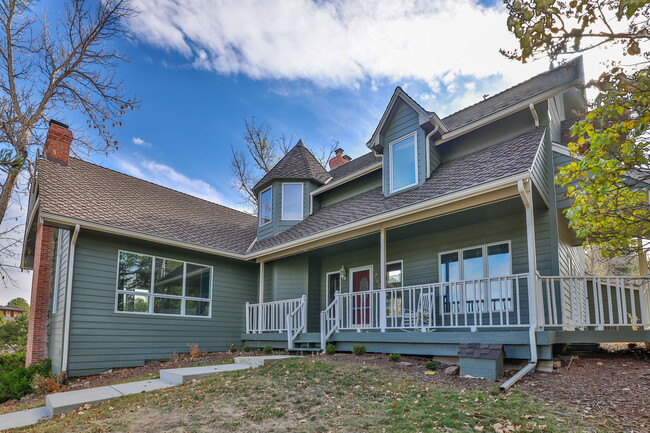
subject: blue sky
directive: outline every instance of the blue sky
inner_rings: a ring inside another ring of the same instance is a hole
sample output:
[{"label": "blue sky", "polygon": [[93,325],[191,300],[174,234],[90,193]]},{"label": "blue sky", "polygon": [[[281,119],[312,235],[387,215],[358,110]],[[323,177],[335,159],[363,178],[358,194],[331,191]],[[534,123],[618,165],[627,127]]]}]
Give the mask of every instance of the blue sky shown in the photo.
[{"label": "blue sky", "polygon": [[[114,42],[131,61],[116,71],[130,93],[141,100],[141,110],[129,113],[114,133],[120,143],[119,150],[108,155],[88,155],[92,162],[232,207],[241,207],[242,199],[231,186],[230,146],[242,146],[243,119],[246,114],[272,126],[274,131],[300,138],[310,147],[326,146],[335,138],[352,158],[368,152],[365,146],[395,88],[398,84],[426,108],[444,116],[481,100],[483,94],[493,94],[549,68],[545,59],[523,65],[503,58],[497,49],[515,47],[515,41],[505,27],[506,14],[499,0],[394,0],[382,2],[367,0],[246,0],[132,0],[140,13],[127,23],[133,37]],[[29,274],[19,274],[20,288],[0,292],[0,304],[17,295],[29,298]],[[78,133],[85,124],[77,114],[64,111],[56,114],[56,119],[70,124]],[[596,70],[602,55],[586,56],[586,68]],[[45,1],[50,17],[59,12],[60,1]]]}]

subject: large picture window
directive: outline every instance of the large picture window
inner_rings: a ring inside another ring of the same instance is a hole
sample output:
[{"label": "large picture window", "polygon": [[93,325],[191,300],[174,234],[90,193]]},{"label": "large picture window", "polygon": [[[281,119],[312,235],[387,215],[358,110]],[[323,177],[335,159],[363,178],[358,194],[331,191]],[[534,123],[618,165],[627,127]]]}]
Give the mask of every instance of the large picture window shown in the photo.
[{"label": "large picture window", "polygon": [[417,138],[417,133],[414,133],[389,143],[390,161],[390,191],[395,192],[417,184],[418,171],[417,168],[417,148],[416,144]]},{"label": "large picture window", "polygon": [[455,289],[450,286],[444,286],[444,313],[450,313],[500,311],[512,311],[513,288],[511,282],[491,281],[479,281],[485,278],[493,278],[512,275],[510,242],[497,243],[451,251],[440,254],[440,282],[464,281],[464,292]]},{"label": "large picture window", "polygon": [[303,220],[303,183],[282,183],[282,220]]},{"label": "large picture window", "polygon": [[273,207],[272,198],[272,189],[271,187],[261,192],[259,202],[259,207],[258,211],[259,215],[259,225],[261,226],[271,222],[272,220],[272,205]]},{"label": "large picture window", "polygon": [[128,252],[120,251],[118,261],[117,297],[116,306],[116,312],[161,315],[205,317],[210,317],[211,307],[211,295],[212,267],[170,259]]}]

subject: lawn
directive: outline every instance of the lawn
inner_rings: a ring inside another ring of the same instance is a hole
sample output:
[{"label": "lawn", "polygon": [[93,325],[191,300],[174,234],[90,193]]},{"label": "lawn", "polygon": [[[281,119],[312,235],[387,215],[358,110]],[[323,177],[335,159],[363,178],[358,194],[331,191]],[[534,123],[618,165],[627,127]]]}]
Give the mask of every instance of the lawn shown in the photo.
[{"label": "lawn", "polygon": [[419,382],[403,374],[367,366],[322,361],[312,357],[274,362],[258,369],[226,373],[157,392],[130,396],[84,409],[37,425],[27,430],[38,432],[107,432],[136,431],[141,433],[166,431],[189,432],[221,431],[248,432],[325,432],[329,431],[346,432],[418,432],[422,431],[489,432],[529,431],[560,432],[597,432],[614,431],[584,419],[566,408],[538,401],[525,393],[515,391],[505,395],[487,391],[462,391],[440,388]]}]

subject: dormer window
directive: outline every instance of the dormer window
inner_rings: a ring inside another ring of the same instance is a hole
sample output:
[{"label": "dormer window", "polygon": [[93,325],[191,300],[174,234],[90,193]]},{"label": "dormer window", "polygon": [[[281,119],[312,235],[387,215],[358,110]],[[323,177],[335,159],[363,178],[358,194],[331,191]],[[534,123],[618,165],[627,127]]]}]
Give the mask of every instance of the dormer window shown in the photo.
[{"label": "dormer window", "polygon": [[417,139],[417,132],[414,132],[389,143],[390,187],[390,192],[393,193],[418,184],[417,151],[416,143]]},{"label": "dormer window", "polygon": [[303,219],[303,183],[282,183],[282,220],[290,220],[294,221]]},{"label": "dormer window", "polygon": [[261,226],[270,223],[272,220],[272,208],[273,204],[272,193],[272,187],[270,187],[260,193],[259,206],[259,225]]}]

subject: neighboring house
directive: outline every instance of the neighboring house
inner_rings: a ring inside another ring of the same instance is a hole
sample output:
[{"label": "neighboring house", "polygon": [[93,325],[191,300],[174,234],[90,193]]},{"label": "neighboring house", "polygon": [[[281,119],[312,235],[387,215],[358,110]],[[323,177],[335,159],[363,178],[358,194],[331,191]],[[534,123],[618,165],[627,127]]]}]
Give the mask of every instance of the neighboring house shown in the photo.
[{"label": "neighboring house", "polygon": [[25,310],[22,309],[5,306],[0,306],[0,315],[4,316],[6,320],[10,320],[11,321],[25,313]]},{"label": "neighboring house", "polygon": [[[579,58],[442,119],[420,106],[398,87],[368,143],[369,153],[350,161],[338,150],[327,172],[300,141],[253,188],[260,201],[257,217],[206,201],[68,156],[72,134],[63,124],[51,123],[44,156],[38,160],[31,194],[23,266],[34,270],[27,362],[50,356],[55,371],[74,376],[95,373],[114,367],[135,366],[187,350],[190,343],[209,351],[226,350],[232,343],[316,351],[331,342],[340,350],[350,350],[354,344],[365,344],[369,351],[456,357],[463,343],[491,343],[507,359],[551,359],[554,344],[573,342],[650,341],[644,327],[650,324],[644,277],[600,278],[585,276],[583,252],[561,211],[569,206],[562,189],[552,183],[556,168],[572,159],[562,136],[569,119],[585,109],[582,62]],[[480,353],[471,346],[459,353]]]}]

